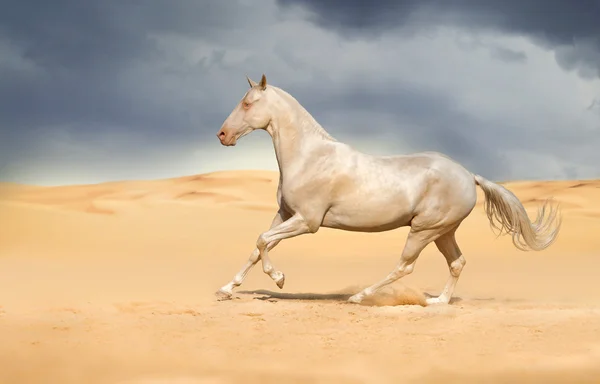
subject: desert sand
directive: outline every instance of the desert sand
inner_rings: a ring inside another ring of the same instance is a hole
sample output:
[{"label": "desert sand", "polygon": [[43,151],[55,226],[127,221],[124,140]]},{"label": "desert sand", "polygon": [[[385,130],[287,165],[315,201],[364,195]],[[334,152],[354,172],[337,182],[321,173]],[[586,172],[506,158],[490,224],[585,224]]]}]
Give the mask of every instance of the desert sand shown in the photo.
[{"label": "desert sand", "polygon": [[352,293],[385,277],[397,263],[408,228],[373,235],[322,229],[317,233],[283,241],[270,254],[274,265],[286,274],[286,284],[282,290],[257,265],[230,301],[217,301],[213,293],[232,278],[249,257],[259,234],[267,229],[276,210],[277,172],[235,171],[161,180],[113,182],[100,184],[51,187],[0,184],[0,383],[405,383],[505,383],[600,383],[600,181],[509,182],[504,184],[522,200],[532,218],[541,200],[553,196],[562,206],[563,225],[557,242],[544,252],[522,252],[513,247],[509,236],[496,237],[482,210],[483,194],[479,191],[478,205],[456,234],[467,263],[450,306],[424,306],[425,295],[438,295],[449,275],[445,260],[431,243],[422,254],[413,272],[362,306],[345,302]]}]

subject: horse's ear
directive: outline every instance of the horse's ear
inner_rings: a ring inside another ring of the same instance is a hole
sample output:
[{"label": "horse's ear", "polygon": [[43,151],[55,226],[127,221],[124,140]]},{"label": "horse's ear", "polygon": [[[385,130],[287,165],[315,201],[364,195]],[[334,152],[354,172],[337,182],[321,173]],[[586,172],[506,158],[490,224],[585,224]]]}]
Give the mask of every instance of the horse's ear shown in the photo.
[{"label": "horse's ear", "polygon": [[266,76],[263,74],[259,85],[262,90],[265,90],[267,86],[267,83]]},{"label": "horse's ear", "polygon": [[246,78],[251,88],[257,85],[257,83],[252,80],[246,75]]}]

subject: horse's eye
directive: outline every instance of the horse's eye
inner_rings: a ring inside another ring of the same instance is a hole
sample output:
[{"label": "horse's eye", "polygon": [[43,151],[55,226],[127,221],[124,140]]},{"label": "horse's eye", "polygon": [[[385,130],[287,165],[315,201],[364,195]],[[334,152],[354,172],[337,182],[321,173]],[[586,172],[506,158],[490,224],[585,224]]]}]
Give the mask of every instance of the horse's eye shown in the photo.
[{"label": "horse's eye", "polygon": [[243,107],[244,109],[248,109],[250,107],[250,103],[246,102],[243,102]]}]

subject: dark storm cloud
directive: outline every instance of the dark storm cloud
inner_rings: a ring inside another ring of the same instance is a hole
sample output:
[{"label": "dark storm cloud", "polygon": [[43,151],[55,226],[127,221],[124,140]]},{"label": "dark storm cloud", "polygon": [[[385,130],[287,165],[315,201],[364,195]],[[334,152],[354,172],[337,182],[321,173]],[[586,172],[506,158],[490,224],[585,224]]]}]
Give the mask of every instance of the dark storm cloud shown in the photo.
[{"label": "dark storm cloud", "polygon": [[0,72],[1,91],[0,96],[0,124],[33,126],[41,124],[53,125],[91,121],[108,125],[142,125],[150,131],[178,122],[177,112],[149,92],[159,90],[152,87],[152,78],[136,79],[136,68],[160,60],[162,55],[153,38],[153,33],[169,33],[189,35],[201,38],[209,36],[212,29],[225,27],[235,19],[224,17],[228,12],[228,5],[212,2],[178,1],[176,5],[170,1],[139,2],[110,0],[98,2],[83,2],[76,0],[61,0],[53,2],[33,1],[13,1],[0,12],[0,33],[21,49],[24,58],[34,63],[40,72],[36,76],[16,75],[8,71]]},{"label": "dark storm cloud", "polygon": [[409,32],[417,28],[434,29],[439,26],[450,25],[466,28],[495,30],[510,34],[518,34],[528,36],[536,43],[556,50],[557,62],[567,70],[578,69],[580,75],[587,77],[600,75],[600,0],[579,0],[575,1],[559,0],[509,0],[505,1],[489,0],[383,0],[375,2],[369,2],[358,0],[277,0],[282,6],[299,5],[311,11],[311,20],[321,27],[338,31],[342,34],[354,38],[362,36],[375,37],[388,30],[393,29],[405,30]]}]

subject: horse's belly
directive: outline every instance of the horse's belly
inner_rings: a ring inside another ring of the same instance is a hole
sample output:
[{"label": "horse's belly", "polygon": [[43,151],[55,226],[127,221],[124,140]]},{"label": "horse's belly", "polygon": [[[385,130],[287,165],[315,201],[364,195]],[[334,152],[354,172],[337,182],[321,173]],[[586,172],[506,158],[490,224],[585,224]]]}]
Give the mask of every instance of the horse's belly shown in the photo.
[{"label": "horse's belly", "polygon": [[413,216],[411,210],[406,206],[383,204],[384,205],[363,203],[349,204],[345,203],[332,206],[326,214],[323,221],[322,227],[334,228],[352,231],[367,232],[378,232],[390,230],[400,227],[409,225]]}]

